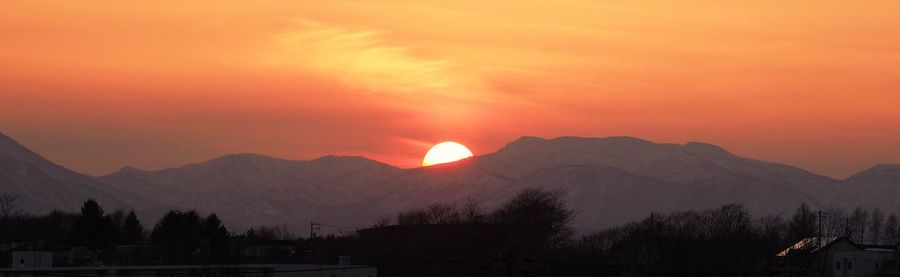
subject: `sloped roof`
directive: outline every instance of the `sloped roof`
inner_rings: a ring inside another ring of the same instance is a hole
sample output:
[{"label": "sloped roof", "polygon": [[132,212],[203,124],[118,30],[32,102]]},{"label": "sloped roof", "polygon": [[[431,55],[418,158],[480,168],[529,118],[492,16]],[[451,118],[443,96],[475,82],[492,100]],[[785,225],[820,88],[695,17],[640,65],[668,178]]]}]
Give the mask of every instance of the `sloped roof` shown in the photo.
[{"label": "sloped roof", "polygon": [[815,252],[821,249],[826,247],[834,242],[845,238],[841,237],[809,237],[800,240],[800,241],[778,253],[776,256],[783,257],[788,255],[792,251],[803,250],[801,251]]}]

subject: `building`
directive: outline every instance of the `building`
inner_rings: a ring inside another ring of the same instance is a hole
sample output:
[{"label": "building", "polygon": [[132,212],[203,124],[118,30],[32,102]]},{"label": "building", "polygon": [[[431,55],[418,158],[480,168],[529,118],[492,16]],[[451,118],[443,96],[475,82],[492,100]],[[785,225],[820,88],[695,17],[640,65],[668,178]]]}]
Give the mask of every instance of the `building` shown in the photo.
[{"label": "building", "polygon": [[42,268],[51,267],[53,264],[53,253],[48,251],[13,251],[11,254],[11,268],[16,269],[38,268]]},{"label": "building", "polygon": [[298,254],[300,246],[297,241],[291,240],[245,240],[236,242],[236,249],[240,263],[249,264],[265,264],[263,263],[278,264],[297,263],[301,262],[300,258]]},{"label": "building", "polygon": [[799,241],[795,244],[777,254],[774,260],[774,266],[769,269],[773,276],[807,276],[840,277],[890,276],[893,272],[897,272],[896,256],[897,250],[897,245],[859,245],[843,237],[834,237],[830,238],[807,238]]},{"label": "building", "polygon": [[166,247],[150,245],[116,245],[114,248],[115,258],[113,263],[117,265],[163,265],[169,262],[169,261],[165,259],[167,251]]}]

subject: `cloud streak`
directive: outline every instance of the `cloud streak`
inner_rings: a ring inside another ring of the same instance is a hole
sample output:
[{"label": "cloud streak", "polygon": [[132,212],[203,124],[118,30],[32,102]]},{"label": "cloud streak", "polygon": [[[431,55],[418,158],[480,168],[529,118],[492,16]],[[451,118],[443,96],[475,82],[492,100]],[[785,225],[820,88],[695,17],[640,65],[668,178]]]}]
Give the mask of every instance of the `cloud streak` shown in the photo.
[{"label": "cloud streak", "polygon": [[263,59],[266,63],[291,69],[314,73],[336,79],[347,86],[378,93],[414,93],[449,94],[457,97],[461,91],[476,92],[475,88],[479,86],[477,80],[456,69],[454,63],[447,59],[428,58],[417,55],[408,47],[392,44],[383,39],[384,32],[372,30],[353,30],[300,19],[296,30],[277,35],[274,39],[273,50]]}]

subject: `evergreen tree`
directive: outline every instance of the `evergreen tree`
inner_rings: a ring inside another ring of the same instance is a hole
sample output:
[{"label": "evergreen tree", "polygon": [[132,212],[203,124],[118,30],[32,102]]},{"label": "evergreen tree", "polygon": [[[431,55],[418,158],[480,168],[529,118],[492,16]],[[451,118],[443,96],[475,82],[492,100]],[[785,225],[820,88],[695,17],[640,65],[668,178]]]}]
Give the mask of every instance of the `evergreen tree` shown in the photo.
[{"label": "evergreen tree", "polygon": [[209,249],[213,263],[224,263],[228,262],[230,245],[230,239],[229,241],[230,234],[219,219],[216,214],[210,214],[203,222],[203,238],[209,242]]},{"label": "evergreen tree", "polygon": [[120,243],[127,244],[138,244],[144,240],[144,229],[139,220],[132,210],[127,216],[124,221],[122,227],[120,238]]},{"label": "evergreen tree", "polygon": [[201,220],[199,216],[195,211],[183,212],[176,210],[171,210],[164,215],[155,226],[151,234],[151,239],[154,243],[165,246],[169,248],[168,253],[170,259],[176,263],[189,263],[191,260],[191,254],[200,247],[201,229]]},{"label": "evergreen tree", "polygon": [[83,205],[78,219],[75,223],[72,230],[72,237],[74,242],[80,245],[88,247],[92,249],[98,250],[106,248],[112,245],[113,229],[112,223],[109,217],[104,215],[103,209],[98,202],[92,199],[88,199]]}]

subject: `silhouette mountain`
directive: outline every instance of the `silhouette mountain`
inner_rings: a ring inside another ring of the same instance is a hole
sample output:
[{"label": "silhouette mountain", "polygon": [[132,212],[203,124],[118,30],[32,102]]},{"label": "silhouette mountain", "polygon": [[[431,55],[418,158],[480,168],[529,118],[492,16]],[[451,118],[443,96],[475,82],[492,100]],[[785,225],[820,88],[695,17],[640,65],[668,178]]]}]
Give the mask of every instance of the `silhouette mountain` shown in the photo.
[{"label": "silhouette mountain", "polygon": [[28,210],[38,212],[53,208],[74,209],[87,197],[98,199],[104,204],[131,206],[154,220],[166,209],[178,208],[217,213],[235,228],[281,224],[300,230],[313,220],[343,227],[325,232],[351,231],[352,227],[365,227],[384,217],[412,208],[420,208],[436,202],[461,203],[470,198],[480,201],[485,209],[490,209],[509,199],[522,188],[531,187],[565,190],[568,205],[578,212],[573,226],[586,232],[646,217],[650,213],[714,207],[734,202],[743,203],[756,214],[791,213],[801,202],[815,207],[831,206],[879,206],[885,209],[900,210],[891,196],[899,192],[900,165],[879,165],[844,180],[837,180],[785,165],[739,157],[718,146],[699,142],[680,144],[657,143],[630,137],[589,138],[565,137],[550,139],[523,136],[495,152],[452,163],[420,168],[402,169],[361,157],[328,156],[308,161],[287,160],[252,154],[233,154],[200,163],[149,172],[128,166],[107,176],[87,177],[49,162],[5,136],[0,136],[0,190],[22,196]]},{"label": "silhouette mountain", "polygon": [[859,205],[865,207],[877,207],[891,211],[900,211],[900,201],[897,201],[897,195],[900,195],[900,165],[879,164],[853,175],[847,179],[841,190],[843,197],[838,199],[844,206],[850,206]]},{"label": "silhouette mountain", "polygon": [[128,167],[97,179],[120,189],[147,196],[166,206],[187,208],[219,213],[222,217],[240,223],[241,228],[265,224],[306,224],[316,215],[373,197],[380,193],[379,184],[369,182],[398,173],[400,169],[378,162],[360,157],[348,157],[328,156],[308,161],[291,161],[253,154],[231,154],[202,163],[155,171],[143,171]]},{"label": "silhouette mountain", "polygon": [[145,200],[100,182],[87,176],[74,172],[47,160],[23,146],[0,132],[0,192],[8,193],[18,197],[21,204],[21,210],[36,213],[45,213],[54,209],[67,210],[74,210],[80,207],[86,199],[92,198],[111,208],[122,208],[145,202]]},{"label": "silhouette mountain", "polygon": [[548,140],[532,137],[524,137],[510,143],[496,152],[455,163],[410,170],[389,181],[402,188],[393,194],[389,200],[380,202],[375,210],[396,212],[411,206],[423,206],[436,201],[460,201],[469,197],[481,200],[488,208],[498,205],[523,187],[556,188],[566,190],[568,204],[578,212],[574,224],[577,229],[588,230],[616,225],[647,216],[651,212],[662,212],[713,207],[736,202],[745,204],[753,213],[772,214],[793,211],[801,202],[819,207],[839,181],[789,166],[738,157],[717,146],[696,142],[683,145],[655,143],[630,137],[592,138],[564,137]]}]

